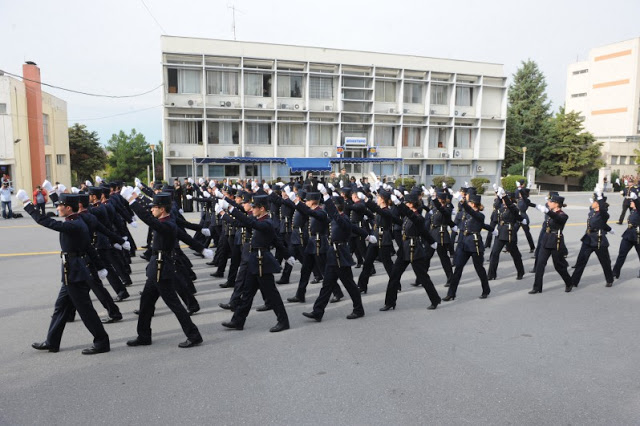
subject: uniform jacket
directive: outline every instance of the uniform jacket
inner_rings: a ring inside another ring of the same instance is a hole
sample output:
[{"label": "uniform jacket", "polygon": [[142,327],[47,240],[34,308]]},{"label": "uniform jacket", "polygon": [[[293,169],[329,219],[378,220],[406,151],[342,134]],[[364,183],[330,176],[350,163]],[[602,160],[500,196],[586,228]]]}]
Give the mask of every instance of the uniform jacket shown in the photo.
[{"label": "uniform jacket", "polygon": [[249,273],[261,276],[276,273],[281,271],[279,263],[270,250],[275,245],[276,235],[274,225],[267,214],[259,218],[247,215],[235,208],[230,214],[239,221],[243,227],[251,229],[251,240],[249,246],[247,264]]}]

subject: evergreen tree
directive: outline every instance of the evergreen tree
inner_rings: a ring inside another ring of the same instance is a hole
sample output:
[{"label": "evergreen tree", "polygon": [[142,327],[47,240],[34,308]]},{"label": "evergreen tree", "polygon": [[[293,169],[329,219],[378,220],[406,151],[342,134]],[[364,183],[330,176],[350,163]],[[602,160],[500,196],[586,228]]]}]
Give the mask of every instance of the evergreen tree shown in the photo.
[{"label": "evergreen tree", "polygon": [[108,176],[109,180],[121,180],[131,185],[136,177],[143,179],[146,177],[147,167],[151,165],[151,156],[150,147],[143,134],[137,132],[133,128],[128,136],[121,130],[117,135],[113,134],[107,145],[107,149],[111,154],[108,158]]},{"label": "evergreen tree", "polygon": [[585,131],[579,118],[579,113],[573,111],[566,113],[563,107],[550,121],[548,143],[540,153],[539,169],[544,173],[556,176],[564,176],[564,190],[568,192],[568,177],[580,177],[594,170],[604,166],[604,162],[600,159],[602,142],[596,142],[595,137],[590,133]]},{"label": "evergreen tree", "polygon": [[87,126],[76,123],[68,129],[69,136],[70,162],[71,171],[77,181],[83,182],[86,180],[92,180],[95,173],[104,169],[106,164],[107,158],[104,148],[100,145],[98,136],[95,131],[90,132],[85,128]]},{"label": "evergreen tree", "polygon": [[522,147],[527,146],[527,164],[538,164],[539,155],[545,143],[550,115],[550,103],[547,98],[546,89],[547,85],[544,74],[540,71],[536,63],[530,59],[523,63],[513,76],[513,81],[508,90],[508,100],[505,159],[502,170],[505,171],[515,164],[522,163]]}]

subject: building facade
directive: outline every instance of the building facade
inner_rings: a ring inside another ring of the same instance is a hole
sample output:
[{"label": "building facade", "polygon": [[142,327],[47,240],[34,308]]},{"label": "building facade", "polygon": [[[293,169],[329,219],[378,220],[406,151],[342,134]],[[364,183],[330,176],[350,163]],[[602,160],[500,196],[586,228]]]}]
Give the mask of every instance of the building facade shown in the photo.
[{"label": "building facade", "polygon": [[[477,176],[487,177],[492,181],[500,175],[505,146],[507,87],[502,65],[476,62],[323,48],[162,36],[163,79],[165,83],[163,129],[165,178],[192,176],[225,177],[266,176],[270,177],[291,175],[285,164],[209,164],[192,169],[192,157],[343,157],[349,173],[359,176],[371,170],[382,176],[411,176],[429,184],[434,176],[451,175],[461,182]],[[349,164],[349,158],[368,158],[373,156],[384,158],[403,158],[402,162],[385,163]]]},{"label": "building facade", "polygon": [[600,182],[606,175],[609,179],[611,171],[619,171],[621,175],[635,175],[637,170],[635,150],[639,148],[640,134],[640,37],[625,41],[591,49],[588,56],[588,60],[568,65],[566,98],[565,105],[566,110],[580,112],[585,129],[593,134],[599,141],[603,142],[602,154],[606,165],[600,172]]},{"label": "building facade", "polygon": [[23,81],[4,75],[0,75],[0,174],[9,174],[14,189],[23,188],[30,194],[35,187],[47,179],[54,183],[58,181],[67,185],[71,184],[71,179],[66,102],[42,91],[40,81],[40,70],[34,63],[23,64]]}]

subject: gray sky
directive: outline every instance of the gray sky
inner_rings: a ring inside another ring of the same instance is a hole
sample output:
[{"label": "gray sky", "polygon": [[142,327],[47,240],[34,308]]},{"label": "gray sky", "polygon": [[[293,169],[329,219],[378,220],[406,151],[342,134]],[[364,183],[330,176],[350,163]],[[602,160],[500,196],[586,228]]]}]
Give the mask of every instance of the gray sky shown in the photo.
[{"label": "gray sky", "polygon": [[[566,64],[585,59],[590,48],[640,36],[640,0],[529,1],[459,0],[454,2],[397,0],[392,2],[351,0],[314,2],[301,1],[237,0],[216,1],[194,0],[98,0],[28,1],[0,0],[0,69],[22,75],[22,62],[30,59],[41,67],[42,81],[66,88],[101,94],[122,95],[141,93],[158,86],[162,81],[160,34],[210,38],[233,39],[231,5],[236,5],[236,31],[238,40],[340,48],[503,63],[506,75],[512,76],[522,60],[530,58],[536,61],[547,78],[549,96],[555,110],[564,103]],[[45,88],[49,92],[67,101],[70,124],[77,121],[98,132],[104,144],[114,132],[135,128],[153,142],[161,140],[162,95],[160,89],[141,97],[126,99],[96,98]],[[96,119],[123,113],[117,117]]]}]

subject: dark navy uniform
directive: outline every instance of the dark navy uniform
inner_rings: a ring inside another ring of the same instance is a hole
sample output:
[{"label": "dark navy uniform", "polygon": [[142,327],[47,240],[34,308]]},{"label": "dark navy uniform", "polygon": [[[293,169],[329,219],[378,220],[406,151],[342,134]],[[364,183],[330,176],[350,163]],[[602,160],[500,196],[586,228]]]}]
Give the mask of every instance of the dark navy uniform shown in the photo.
[{"label": "dark navy uniform", "polygon": [[518,208],[513,202],[510,195],[508,194],[501,198],[501,205],[498,209],[497,220],[497,226],[498,234],[490,255],[490,264],[488,274],[488,280],[496,279],[499,260],[502,249],[506,247],[514,262],[517,273],[516,280],[521,280],[524,275],[524,268],[521,254],[517,245],[517,234],[520,224],[523,219]]},{"label": "dark navy uniform", "polygon": [[622,235],[617,259],[612,271],[615,278],[619,278],[622,267],[630,250],[634,247],[640,259],[640,214],[635,206],[637,202],[633,201],[631,208],[631,212],[628,218],[627,224],[627,228]]},{"label": "dark navy uniform", "polygon": [[535,245],[530,230],[530,220],[528,216],[527,211],[530,206],[535,208],[535,204],[531,203],[529,199],[529,195],[530,191],[528,188],[519,188],[516,193],[517,193],[517,206],[523,219],[527,220],[527,224],[521,224],[521,228],[524,232],[528,243],[530,248],[530,253],[533,253],[535,250]]},{"label": "dark navy uniform", "polygon": [[[445,203],[446,197],[445,193],[439,191],[438,198],[432,200],[432,208],[430,212],[430,216],[429,231],[432,238],[438,245],[435,251],[438,255],[448,281],[449,281],[453,273],[451,260],[448,254],[448,250],[452,242],[448,229],[451,226],[455,226],[451,218],[452,214],[452,206]],[[428,257],[428,263],[435,252],[431,250]],[[443,201],[440,203],[439,197]]]},{"label": "dark navy uniform", "polygon": [[632,185],[626,187],[620,192],[623,197],[623,201],[622,210],[620,217],[617,223],[622,224],[624,220],[627,211],[630,207],[631,201],[631,193],[637,190],[637,187]]}]

